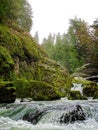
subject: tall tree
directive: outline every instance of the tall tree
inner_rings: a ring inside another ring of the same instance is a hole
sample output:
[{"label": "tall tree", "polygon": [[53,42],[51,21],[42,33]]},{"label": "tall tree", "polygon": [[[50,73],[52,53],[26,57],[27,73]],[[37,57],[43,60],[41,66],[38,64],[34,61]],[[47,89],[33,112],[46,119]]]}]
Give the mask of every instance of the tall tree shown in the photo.
[{"label": "tall tree", "polygon": [[53,59],[53,54],[54,56],[53,52],[54,54],[54,38],[55,40],[54,35],[52,35],[51,33],[49,34],[47,39],[45,38],[43,39],[42,44],[42,45],[44,48],[49,57],[49,58]]},{"label": "tall tree", "polygon": [[17,1],[13,0],[0,0],[0,23],[7,24],[11,24],[15,23],[19,26],[28,31],[30,31],[32,23],[32,19],[31,16],[32,18],[32,13],[30,5],[27,0],[15,0]]},{"label": "tall tree", "polygon": [[34,38],[37,43],[39,43],[39,37],[38,32],[35,32]]},{"label": "tall tree", "polygon": [[73,28],[74,35],[76,40],[75,45],[77,49],[79,55],[78,56],[80,57],[78,57],[81,61],[81,59],[85,60],[83,61],[87,63],[88,62],[90,62],[90,57],[93,50],[92,49],[93,45],[93,41],[91,36],[90,33],[90,28],[86,22],[80,19],[75,18],[74,20],[71,20],[71,28]]}]

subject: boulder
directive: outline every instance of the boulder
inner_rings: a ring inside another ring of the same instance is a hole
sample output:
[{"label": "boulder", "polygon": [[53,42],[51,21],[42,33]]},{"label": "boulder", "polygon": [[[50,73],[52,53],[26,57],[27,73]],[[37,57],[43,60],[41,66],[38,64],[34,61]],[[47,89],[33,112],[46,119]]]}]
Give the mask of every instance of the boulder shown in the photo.
[{"label": "boulder", "polygon": [[59,93],[56,92],[55,88],[51,85],[45,82],[33,80],[28,81],[28,80],[21,79],[21,80],[19,79],[14,81],[14,85],[16,88],[16,93],[17,97],[22,99],[22,102],[24,98],[32,98],[32,100],[41,101],[55,100],[60,99],[60,97]]},{"label": "boulder", "polygon": [[94,82],[89,83],[91,84],[86,84],[84,88],[83,89],[83,94],[88,97],[93,97],[94,95],[94,94],[98,88],[97,84]]},{"label": "boulder", "polygon": [[76,90],[77,91],[71,90],[68,95],[68,99],[71,100],[87,100],[87,98],[85,96],[81,95],[80,91]]},{"label": "boulder", "polygon": [[81,106],[79,105],[75,105],[77,106],[72,106],[70,107],[68,112],[64,113],[63,114],[60,118],[60,123],[72,123],[76,121],[81,121],[86,120],[86,115]]},{"label": "boulder", "polygon": [[25,120],[29,122],[30,122],[35,125],[35,124],[39,123],[38,122],[41,118],[45,111],[43,110],[37,110],[33,111],[30,111],[23,116],[23,120]]}]

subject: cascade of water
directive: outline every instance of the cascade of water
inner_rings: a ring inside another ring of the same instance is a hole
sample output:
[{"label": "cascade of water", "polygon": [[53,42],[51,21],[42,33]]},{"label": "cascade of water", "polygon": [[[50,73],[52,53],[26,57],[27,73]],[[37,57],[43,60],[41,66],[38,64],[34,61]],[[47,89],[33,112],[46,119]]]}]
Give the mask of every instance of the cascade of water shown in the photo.
[{"label": "cascade of water", "polygon": [[83,92],[83,89],[82,84],[73,83],[73,88],[72,86],[71,90],[75,90],[76,92],[76,90],[80,91],[81,95],[83,95],[82,90]]}]

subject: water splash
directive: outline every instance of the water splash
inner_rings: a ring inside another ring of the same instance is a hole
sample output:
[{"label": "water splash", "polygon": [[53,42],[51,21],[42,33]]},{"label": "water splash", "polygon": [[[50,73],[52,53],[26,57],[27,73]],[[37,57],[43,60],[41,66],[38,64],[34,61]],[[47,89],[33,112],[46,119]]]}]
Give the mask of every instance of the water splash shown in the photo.
[{"label": "water splash", "polygon": [[70,89],[76,91],[76,90],[80,91],[81,95],[83,95],[83,89],[82,84],[73,83],[73,87]]}]

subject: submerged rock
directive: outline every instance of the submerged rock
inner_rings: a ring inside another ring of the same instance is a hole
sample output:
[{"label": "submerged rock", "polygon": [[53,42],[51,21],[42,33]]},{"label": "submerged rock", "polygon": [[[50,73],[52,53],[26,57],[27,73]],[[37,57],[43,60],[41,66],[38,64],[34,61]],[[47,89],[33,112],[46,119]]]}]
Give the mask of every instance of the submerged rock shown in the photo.
[{"label": "submerged rock", "polygon": [[36,110],[35,112],[33,111],[30,112],[25,114],[23,117],[23,120],[25,120],[29,122],[30,122],[35,125],[35,124],[39,123],[38,122],[41,118],[45,112],[44,110],[40,111],[42,110]]},{"label": "submerged rock", "polygon": [[63,113],[63,114],[60,118],[60,123],[72,123],[76,121],[81,121],[86,120],[86,115],[81,106],[79,105],[75,105],[77,106],[72,106],[70,107],[68,112],[67,113]]}]

